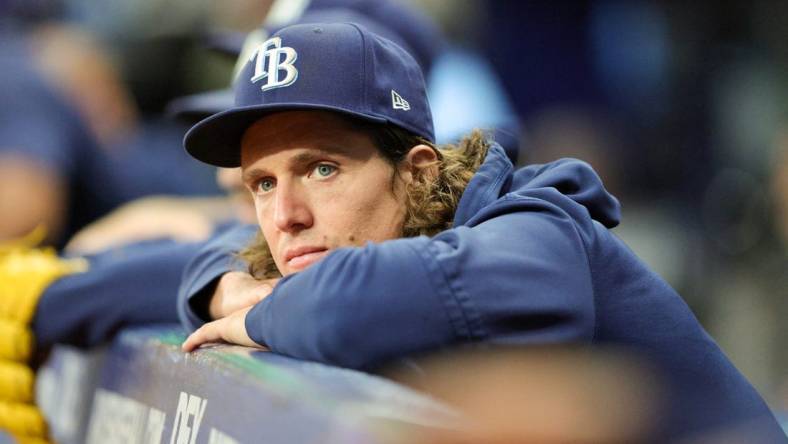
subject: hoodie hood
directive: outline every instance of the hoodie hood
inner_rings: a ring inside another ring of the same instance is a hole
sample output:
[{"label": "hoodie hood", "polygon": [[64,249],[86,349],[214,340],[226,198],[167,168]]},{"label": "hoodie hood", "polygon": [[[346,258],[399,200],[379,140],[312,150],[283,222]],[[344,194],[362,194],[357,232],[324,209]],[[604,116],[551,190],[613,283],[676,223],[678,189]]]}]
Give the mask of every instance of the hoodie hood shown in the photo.
[{"label": "hoodie hood", "polygon": [[604,188],[602,181],[589,164],[575,159],[562,159],[543,165],[531,165],[515,171],[504,150],[496,143],[492,143],[485,160],[469,183],[460,200],[455,216],[454,226],[465,225],[471,218],[483,208],[492,204],[506,194],[514,192],[520,194],[540,188],[554,188],[567,199],[585,207],[591,218],[611,229],[620,223],[620,205],[618,200]]}]

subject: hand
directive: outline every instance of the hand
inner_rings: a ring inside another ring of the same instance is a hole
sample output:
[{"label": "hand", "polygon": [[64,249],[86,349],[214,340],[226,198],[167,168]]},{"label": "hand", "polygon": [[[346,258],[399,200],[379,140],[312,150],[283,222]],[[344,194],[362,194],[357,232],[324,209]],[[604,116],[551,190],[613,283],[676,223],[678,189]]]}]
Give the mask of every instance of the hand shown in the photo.
[{"label": "hand", "polygon": [[228,272],[221,277],[209,304],[209,314],[212,319],[221,319],[241,309],[253,306],[272,292],[279,279],[257,280],[249,274],[244,272]]},{"label": "hand", "polygon": [[251,340],[247,333],[245,326],[245,320],[247,313],[253,308],[250,306],[237,311],[221,319],[214,321],[205,324],[190,335],[182,345],[183,352],[190,352],[202,345],[202,344],[214,342],[222,342],[252,347],[260,347],[260,345]]}]

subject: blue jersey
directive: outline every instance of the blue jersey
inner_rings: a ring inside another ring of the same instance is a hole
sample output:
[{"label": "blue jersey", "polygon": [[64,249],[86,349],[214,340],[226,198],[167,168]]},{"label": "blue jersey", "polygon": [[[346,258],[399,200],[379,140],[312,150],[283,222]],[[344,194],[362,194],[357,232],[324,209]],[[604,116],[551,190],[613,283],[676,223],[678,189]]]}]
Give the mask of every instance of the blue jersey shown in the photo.
[{"label": "blue jersey", "polygon": [[[567,159],[515,170],[502,149],[493,144],[486,159],[465,190],[455,214],[454,227],[435,236],[400,239],[360,247],[338,249],[305,270],[282,279],[271,294],[251,309],[245,321],[250,338],[280,354],[363,370],[403,357],[466,343],[518,345],[576,343],[621,345],[645,354],[664,371],[674,397],[668,416],[669,434],[683,434],[750,421],[763,421],[763,435],[780,441],[784,435],[763,400],[706,333],[681,297],[609,230],[620,222],[619,202],[605,190],[596,173],[584,162]],[[223,247],[215,246],[211,262],[200,256],[186,268],[179,309],[183,320],[192,330],[202,322],[191,301],[201,293],[191,285],[201,272],[215,280],[227,262],[215,259],[220,249],[234,250],[244,243],[240,234]]]}]

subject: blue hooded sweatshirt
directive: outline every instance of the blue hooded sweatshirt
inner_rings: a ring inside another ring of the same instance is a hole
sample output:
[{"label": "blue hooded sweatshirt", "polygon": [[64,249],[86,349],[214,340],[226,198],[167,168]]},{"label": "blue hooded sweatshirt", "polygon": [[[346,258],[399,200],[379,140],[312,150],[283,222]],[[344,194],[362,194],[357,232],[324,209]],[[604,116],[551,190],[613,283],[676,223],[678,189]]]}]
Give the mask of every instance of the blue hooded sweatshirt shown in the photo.
[{"label": "blue hooded sweatshirt", "polygon": [[[298,358],[364,370],[399,358],[467,343],[514,345],[578,343],[623,346],[648,356],[666,375],[671,392],[666,434],[673,437],[745,423],[757,424],[758,442],[782,442],[786,438],[762,398],[727,359],[678,294],[609,230],[620,222],[619,202],[605,190],[599,178],[588,164],[571,158],[515,170],[502,149],[493,143],[486,158],[464,192],[455,214],[454,227],[433,237],[404,238],[361,247],[338,249],[303,271],[283,278],[270,295],[253,307],[245,319],[249,337],[273,351]],[[226,249],[237,248],[229,243],[210,252],[187,267],[179,304],[182,321],[192,330],[204,322],[189,301],[204,283],[223,274],[215,265],[228,266]]]}]

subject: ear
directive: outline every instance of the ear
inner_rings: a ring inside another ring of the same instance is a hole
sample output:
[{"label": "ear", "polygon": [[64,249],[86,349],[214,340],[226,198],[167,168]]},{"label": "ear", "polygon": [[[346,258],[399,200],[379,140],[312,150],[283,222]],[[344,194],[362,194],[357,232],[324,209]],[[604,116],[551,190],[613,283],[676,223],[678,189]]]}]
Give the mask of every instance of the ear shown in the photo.
[{"label": "ear", "polygon": [[408,183],[412,182],[414,177],[426,174],[431,179],[438,176],[438,155],[434,149],[429,146],[423,144],[419,144],[411,148],[401,163],[400,170],[400,176]]}]

